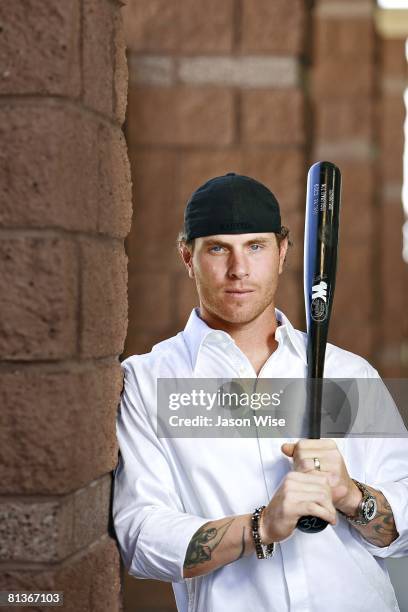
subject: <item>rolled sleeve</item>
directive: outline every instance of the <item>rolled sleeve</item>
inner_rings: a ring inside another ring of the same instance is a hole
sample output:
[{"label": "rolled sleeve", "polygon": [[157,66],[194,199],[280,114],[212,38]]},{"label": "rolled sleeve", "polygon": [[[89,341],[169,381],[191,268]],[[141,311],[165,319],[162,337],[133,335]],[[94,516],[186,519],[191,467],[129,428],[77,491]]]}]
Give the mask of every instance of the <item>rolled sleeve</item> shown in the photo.
[{"label": "rolled sleeve", "polygon": [[381,547],[374,545],[367,540],[354,528],[353,535],[375,556],[383,558],[390,557],[402,557],[408,555],[408,438],[372,438],[367,440],[367,465],[365,483],[375,489],[381,491],[386,498],[391,508],[393,514],[395,525],[399,535],[389,546]]},{"label": "rolled sleeve", "polygon": [[395,525],[399,535],[389,546],[381,547],[375,545],[367,540],[355,529],[353,529],[353,535],[362,543],[369,552],[375,556],[383,558],[392,557],[401,557],[408,556],[408,481],[406,482],[389,482],[382,484],[369,485],[383,493],[387,500],[391,508],[393,514]]},{"label": "rolled sleeve", "polygon": [[183,566],[187,548],[192,536],[200,527],[211,519],[186,513],[179,495],[161,443],[157,437],[148,415],[134,376],[122,363],[124,374],[124,383],[116,423],[116,429],[120,452],[118,463],[114,472],[114,487],[112,512],[114,526],[122,558],[129,573],[137,577],[155,579],[171,582],[179,582],[183,580]]}]

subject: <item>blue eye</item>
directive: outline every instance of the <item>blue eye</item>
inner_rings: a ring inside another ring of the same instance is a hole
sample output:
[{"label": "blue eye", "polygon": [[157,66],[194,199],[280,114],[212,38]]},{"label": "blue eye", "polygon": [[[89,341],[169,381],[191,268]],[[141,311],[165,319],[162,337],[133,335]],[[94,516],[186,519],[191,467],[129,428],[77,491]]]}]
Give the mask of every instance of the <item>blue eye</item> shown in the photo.
[{"label": "blue eye", "polygon": [[217,252],[221,252],[219,251],[223,248],[219,245],[215,245],[210,248],[210,251]]},{"label": "blue eye", "polygon": [[253,251],[257,251],[261,249],[263,247],[259,244],[253,243],[255,244],[250,245],[250,249]]}]

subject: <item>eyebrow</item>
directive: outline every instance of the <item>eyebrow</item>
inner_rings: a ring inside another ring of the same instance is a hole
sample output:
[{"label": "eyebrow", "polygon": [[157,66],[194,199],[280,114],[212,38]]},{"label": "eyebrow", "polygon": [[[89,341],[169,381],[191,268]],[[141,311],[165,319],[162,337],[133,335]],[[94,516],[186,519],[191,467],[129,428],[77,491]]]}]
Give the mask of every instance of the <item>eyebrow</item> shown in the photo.
[{"label": "eyebrow", "polygon": [[[254,243],[261,243],[265,244],[271,241],[270,237],[256,236],[255,237],[249,240],[244,243],[246,245]],[[217,245],[228,246],[232,246],[231,243],[225,242],[222,240],[212,239],[211,239],[204,240],[204,245],[207,246],[217,244]]]}]

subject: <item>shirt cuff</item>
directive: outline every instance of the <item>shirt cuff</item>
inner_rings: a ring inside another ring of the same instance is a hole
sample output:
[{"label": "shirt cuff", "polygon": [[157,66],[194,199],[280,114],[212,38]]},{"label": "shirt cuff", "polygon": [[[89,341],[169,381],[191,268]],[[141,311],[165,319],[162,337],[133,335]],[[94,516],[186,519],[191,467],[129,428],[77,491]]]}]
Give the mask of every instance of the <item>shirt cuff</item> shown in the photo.
[{"label": "shirt cuff", "polygon": [[135,554],[128,570],[131,575],[143,578],[150,578],[170,582],[180,582],[184,580],[183,569],[187,548],[194,533],[203,525],[213,519],[180,513],[164,507],[152,512],[144,521],[137,542]]},{"label": "shirt cuff", "polygon": [[356,529],[352,528],[353,535],[362,543],[364,544],[365,548],[375,556],[383,558],[390,557],[402,557],[408,555],[408,488],[406,483],[400,482],[389,482],[382,484],[367,484],[376,490],[381,491],[386,498],[392,510],[395,524],[397,530],[399,535],[389,546],[381,547],[373,544],[364,538],[362,534]]}]

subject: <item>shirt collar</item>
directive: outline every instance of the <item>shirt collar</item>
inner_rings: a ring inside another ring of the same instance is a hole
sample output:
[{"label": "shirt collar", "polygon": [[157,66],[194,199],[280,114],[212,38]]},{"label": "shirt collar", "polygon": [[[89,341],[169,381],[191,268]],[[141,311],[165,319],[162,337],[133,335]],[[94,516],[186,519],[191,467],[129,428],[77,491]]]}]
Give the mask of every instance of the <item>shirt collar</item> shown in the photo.
[{"label": "shirt collar", "polygon": [[[198,355],[204,342],[213,342],[216,344],[235,344],[235,340],[225,331],[211,328],[199,317],[199,307],[194,307],[183,331],[183,336],[188,348],[190,354],[193,370],[194,371],[196,366]],[[305,336],[298,332],[292,325],[283,312],[275,308],[275,314],[277,319],[280,324],[276,331],[276,338],[284,342],[286,337],[306,365],[307,363]]]}]

